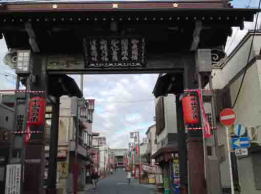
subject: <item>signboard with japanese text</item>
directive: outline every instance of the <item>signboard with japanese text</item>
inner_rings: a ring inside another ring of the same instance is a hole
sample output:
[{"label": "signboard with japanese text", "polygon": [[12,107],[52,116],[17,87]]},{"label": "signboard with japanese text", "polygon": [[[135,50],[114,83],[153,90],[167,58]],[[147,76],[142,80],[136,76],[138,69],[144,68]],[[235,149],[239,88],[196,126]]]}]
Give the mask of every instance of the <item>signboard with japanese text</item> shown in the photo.
[{"label": "signboard with japanese text", "polygon": [[140,37],[112,37],[100,37],[86,38],[83,40],[84,48],[84,52],[85,62],[86,68],[111,68],[113,69],[118,68],[141,67],[145,66],[145,39]]},{"label": "signboard with japanese text", "polygon": [[20,194],[21,177],[21,173],[22,167],[21,169],[21,164],[8,164],[6,168],[6,179],[5,190],[5,194]]},{"label": "signboard with japanese text", "polygon": [[246,148],[242,148],[238,149],[235,149],[235,155],[239,157],[246,156],[248,156],[248,149]]},{"label": "signboard with japanese text", "polygon": [[60,161],[58,162],[57,163],[57,168],[60,173],[59,172],[59,177],[62,178],[67,178],[68,176],[68,172],[69,166],[68,162],[64,161]]}]

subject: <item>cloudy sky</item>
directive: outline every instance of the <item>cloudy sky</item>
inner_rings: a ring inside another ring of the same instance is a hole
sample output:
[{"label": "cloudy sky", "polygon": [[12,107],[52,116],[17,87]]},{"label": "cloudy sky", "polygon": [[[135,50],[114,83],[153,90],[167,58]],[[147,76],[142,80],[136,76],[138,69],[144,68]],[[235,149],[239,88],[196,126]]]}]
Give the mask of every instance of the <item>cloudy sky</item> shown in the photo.
[{"label": "cloudy sky", "polygon": [[[93,129],[98,132],[107,137],[107,141],[110,146],[114,148],[119,147],[127,147],[128,145],[130,132],[136,130],[140,131],[141,136],[145,136],[145,132],[149,126],[153,124],[154,110],[154,101],[152,91],[158,75],[144,74],[135,74],[131,75],[84,75],[84,98],[94,98],[96,102],[94,118],[94,124]],[[0,39],[0,89],[11,89],[15,87],[14,73],[10,68],[3,64],[2,59],[7,50],[4,41]],[[233,35],[229,38],[225,49],[228,53],[231,52],[249,29],[253,29],[254,23],[245,23],[245,30],[240,30],[236,28],[233,29]],[[233,6],[242,8],[249,7],[258,7],[258,0],[233,0]],[[79,84],[79,76],[74,76],[74,77]]]}]

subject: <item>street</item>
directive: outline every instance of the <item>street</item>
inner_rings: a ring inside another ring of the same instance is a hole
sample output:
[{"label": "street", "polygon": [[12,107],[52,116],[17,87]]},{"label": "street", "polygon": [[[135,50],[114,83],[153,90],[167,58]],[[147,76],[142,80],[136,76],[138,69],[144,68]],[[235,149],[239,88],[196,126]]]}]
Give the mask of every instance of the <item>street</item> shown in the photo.
[{"label": "street", "polygon": [[95,192],[92,188],[86,193],[89,194],[154,194],[157,188],[153,185],[149,185],[139,184],[137,180],[132,179],[130,184],[128,184],[126,176],[127,173],[121,169],[116,169],[118,170],[113,173],[114,174],[102,179],[98,182],[96,191]]}]

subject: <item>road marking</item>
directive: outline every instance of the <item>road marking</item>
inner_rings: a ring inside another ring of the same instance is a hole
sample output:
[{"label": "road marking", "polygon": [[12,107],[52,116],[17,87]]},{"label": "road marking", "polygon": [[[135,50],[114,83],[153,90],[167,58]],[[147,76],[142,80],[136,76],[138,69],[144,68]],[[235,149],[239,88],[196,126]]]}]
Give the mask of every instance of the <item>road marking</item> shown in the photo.
[{"label": "road marking", "polygon": [[122,185],[120,184],[127,184],[129,183],[120,182],[116,184]]}]

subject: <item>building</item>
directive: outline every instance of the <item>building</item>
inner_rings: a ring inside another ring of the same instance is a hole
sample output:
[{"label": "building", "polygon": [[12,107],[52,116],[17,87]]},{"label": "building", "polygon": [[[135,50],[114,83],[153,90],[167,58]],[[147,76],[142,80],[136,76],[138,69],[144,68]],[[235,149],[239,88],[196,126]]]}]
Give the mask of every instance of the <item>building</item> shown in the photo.
[{"label": "building", "polygon": [[107,176],[107,175],[110,171],[110,149],[108,145],[104,144],[99,147],[99,154],[100,158],[99,163],[99,169],[100,173],[103,177]]},{"label": "building", "polygon": [[154,165],[155,161],[156,160],[151,157],[151,156],[156,153],[157,149],[156,134],[156,125],[154,124],[151,126],[150,126],[146,132],[147,140],[148,140],[147,149],[148,158],[150,158],[150,162],[149,163],[150,165]]},{"label": "building", "polygon": [[148,157],[147,156],[148,138],[147,140],[147,138],[143,138],[142,142],[141,142],[139,147],[140,151],[141,159],[142,164],[148,164],[150,161]]},{"label": "building", "polygon": [[125,158],[127,154],[128,150],[129,149],[125,149],[117,148],[119,149],[114,148],[116,149],[111,149],[111,152],[114,158],[115,166],[115,168],[121,168],[126,166]]},{"label": "building", "polygon": [[98,172],[98,174],[99,174],[104,177],[109,173],[112,167],[114,167],[114,164],[111,163],[115,160],[114,159],[112,156],[112,153],[110,148],[109,147],[106,142],[106,137],[100,136],[99,136],[100,134],[99,133],[95,133],[95,135],[93,138],[92,147],[93,145],[92,150],[93,156],[92,156],[94,160],[93,167],[94,165],[94,170]]},{"label": "building", "polygon": [[13,108],[11,108],[1,103],[0,104],[0,113],[1,111],[0,118],[0,178],[0,193],[4,193],[5,191],[5,172],[6,166],[8,163],[10,139],[10,131],[12,130],[14,122],[13,123],[14,117],[14,112]]},{"label": "building", "polygon": [[[94,109],[94,101],[75,97],[62,96],[60,99],[60,106],[59,129],[58,147],[57,156],[57,190],[61,193],[68,193],[83,187],[87,180],[90,173],[90,166],[92,162],[90,155],[91,142],[92,134],[92,116]],[[46,157],[49,158],[49,146],[45,146],[46,153]]]},{"label": "building", "polygon": [[156,99],[156,134],[157,150],[152,156],[156,161],[159,165],[162,171],[163,185],[164,193],[174,193],[174,188],[179,187],[178,183],[179,183],[178,177],[175,177],[174,174],[179,174],[173,167],[173,161],[178,159],[178,143],[177,136],[178,138],[177,123],[176,100],[175,94],[169,94],[166,96],[161,96]]},{"label": "building", "polygon": [[[213,71],[213,86],[217,91],[217,100],[218,114],[223,109],[232,107],[236,113],[236,124],[241,124],[246,129],[246,133],[242,135],[250,138],[251,143],[251,147],[248,148],[248,155],[240,156],[236,157],[234,153],[231,154],[234,178],[233,180],[235,190],[243,194],[251,193],[252,194],[257,194],[261,192],[261,141],[261,105],[260,101],[261,97],[261,62],[260,58],[261,42],[261,32],[257,32],[254,36],[254,32],[248,32],[246,36],[241,41],[233,51],[221,65],[221,69],[217,69]],[[219,144],[220,144],[222,160],[221,165],[222,188],[231,188],[231,179],[228,172],[229,172],[228,151],[227,147],[232,145],[227,145],[226,136],[226,128],[220,125],[217,131]],[[232,131],[229,138],[234,137],[235,139],[235,135]]]},{"label": "building", "polygon": [[154,124],[150,126],[146,132],[147,139],[147,143],[146,156],[148,163],[146,167],[144,165],[143,168],[143,172],[147,173],[148,179],[148,183],[160,185],[158,186],[160,187],[162,183],[162,173],[161,169],[158,164],[159,163],[156,163],[154,158],[151,157],[156,153],[158,149],[157,147],[156,130],[156,124]]}]

